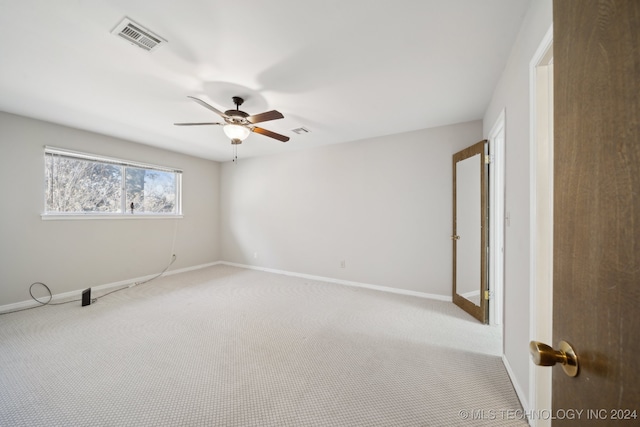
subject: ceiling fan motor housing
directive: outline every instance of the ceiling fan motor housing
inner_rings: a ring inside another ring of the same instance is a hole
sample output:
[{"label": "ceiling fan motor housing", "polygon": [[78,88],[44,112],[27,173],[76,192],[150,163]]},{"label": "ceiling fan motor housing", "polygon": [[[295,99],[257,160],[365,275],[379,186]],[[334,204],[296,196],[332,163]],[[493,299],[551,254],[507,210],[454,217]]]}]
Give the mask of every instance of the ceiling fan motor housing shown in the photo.
[{"label": "ceiling fan motor housing", "polygon": [[228,123],[239,124],[247,124],[249,123],[245,118],[249,116],[249,114],[243,111],[239,110],[228,110],[224,113],[230,118],[228,119],[224,118]]}]

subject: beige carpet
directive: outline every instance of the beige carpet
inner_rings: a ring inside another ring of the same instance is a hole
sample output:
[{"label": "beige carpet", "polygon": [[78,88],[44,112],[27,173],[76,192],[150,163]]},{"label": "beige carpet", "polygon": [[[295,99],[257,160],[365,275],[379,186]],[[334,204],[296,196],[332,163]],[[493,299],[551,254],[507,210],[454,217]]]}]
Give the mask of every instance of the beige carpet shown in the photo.
[{"label": "beige carpet", "polygon": [[[0,316],[0,426],[484,426],[527,426],[525,421],[501,414],[521,409],[500,358],[499,330],[479,324],[453,304],[219,265],[210,268],[159,278],[152,282],[106,296],[93,305],[83,308],[77,303],[42,308]],[[468,420],[464,411],[475,411]]]}]

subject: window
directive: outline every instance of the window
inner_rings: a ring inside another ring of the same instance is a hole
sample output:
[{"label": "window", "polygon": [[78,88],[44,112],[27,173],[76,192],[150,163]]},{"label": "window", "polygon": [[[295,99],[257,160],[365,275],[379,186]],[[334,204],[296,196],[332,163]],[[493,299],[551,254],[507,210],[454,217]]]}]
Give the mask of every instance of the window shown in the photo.
[{"label": "window", "polygon": [[154,216],[181,215],[181,179],[182,171],[176,169],[139,163],[87,154],[49,147],[45,147],[45,215],[93,215],[130,216],[141,215]]}]

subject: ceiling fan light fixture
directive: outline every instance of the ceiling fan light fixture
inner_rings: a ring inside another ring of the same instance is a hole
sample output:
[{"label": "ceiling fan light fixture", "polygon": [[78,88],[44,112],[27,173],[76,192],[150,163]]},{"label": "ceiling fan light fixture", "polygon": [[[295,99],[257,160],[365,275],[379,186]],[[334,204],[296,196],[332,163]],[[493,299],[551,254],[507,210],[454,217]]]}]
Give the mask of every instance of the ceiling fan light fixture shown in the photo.
[{"label": "ceiling fan light fixture", "polygon": [[232,139],[232,143],[237,144],[241,142],[246,139],[250,135],[250,131],[247,127],[239,125],[233,124],[226,124],[223,129],[228,138]]},{"label": "ceiling fan light fixture", "polygon": [[254,125],[255,124],[278,119],[282,119],[285,117],[281,113],[275,110],[264,112],[259,114],[249,115],[245,112],[239,110],[238,107],[245,101],[239,97],[233,97],[233,100],[236,105],[236,109],[223,112],[212,106],[202,100],[192,96],[188,96],[202,106],[222,117],[226,123],[216,122],[182,123],[174,123],[174,125],[182,126],[205,125],[222,125],[225,133],[231,141],[233,145],[238,145],[244,140],[253,132],[284,142],[289,141],[289,137]]}]

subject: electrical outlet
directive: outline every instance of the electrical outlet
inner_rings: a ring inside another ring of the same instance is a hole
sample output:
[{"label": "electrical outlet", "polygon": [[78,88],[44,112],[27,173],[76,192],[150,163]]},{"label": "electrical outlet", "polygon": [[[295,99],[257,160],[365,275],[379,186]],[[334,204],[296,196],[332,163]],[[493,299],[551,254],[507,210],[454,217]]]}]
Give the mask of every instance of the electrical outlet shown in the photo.
[{"label": "electrical outlet", "polygon": [[344,260],[343,259],[340,263],[340,267],[342,268],[346,268],[346,261]]},{"label": "electrical outlet", "polygon": [[256,250],[253,255],[254,259],[258,259],[258,253]]}]

